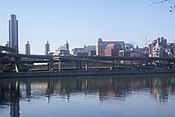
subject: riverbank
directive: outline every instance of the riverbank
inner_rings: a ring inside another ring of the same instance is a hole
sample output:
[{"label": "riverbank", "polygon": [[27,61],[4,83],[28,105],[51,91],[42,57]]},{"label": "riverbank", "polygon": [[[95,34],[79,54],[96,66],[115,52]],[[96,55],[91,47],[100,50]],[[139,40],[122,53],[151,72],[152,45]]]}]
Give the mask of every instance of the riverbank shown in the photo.
[{"label": "riverbank", "polygon": [[24,72],[14,73],[16,72],[8,73],[0,73],[0,77],[1,79],[6,78],[24,78],[41,77],[58,77],[75,76],[92,76],[99,75],[97,76],[104,75],[128,75],[145,74],[166,74],[175,73],[175,70],[86,70],[88,71],[82,70],[83,71],[79,70],[67,70],[63,71],[46,71]]}]

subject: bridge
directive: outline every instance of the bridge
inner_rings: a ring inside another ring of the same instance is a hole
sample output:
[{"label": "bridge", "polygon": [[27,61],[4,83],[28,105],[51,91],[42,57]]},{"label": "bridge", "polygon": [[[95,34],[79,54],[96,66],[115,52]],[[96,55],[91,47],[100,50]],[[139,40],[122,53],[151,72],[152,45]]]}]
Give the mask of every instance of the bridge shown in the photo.
[{"label": "bridge", "polygon": [[[0,71],[3,72],[5,67],[10,66],[13,71],[19,72],[20,70],[20,66],[23,66],[24,69],[26,69],[30,66],[29,70],[30,69],[40,69],[49,71],[58,70],[58,71],[65,70],[77,70],[102,69],[151,69],[155,69],[159,68],[164,69],[174,68],[175,64],[175,58],[166,58],[150,57],[144,56],[146,57],[128,57],[108,56],[59,56],[39,55],[29,55],[13,53],[0,53],[0,60],[1,58],[0,67]],[[36,65],[34,64],[39,63],[43,65]],[[8,48],[5,48],[6,50],[9,49],[8,51],[12,51]]]},{"label": "bridge", "polygon": [[17,50],[13,48],[4,46],[0,46],[0,53],[2,53],[4,51],[10,53],[17,53]]}]

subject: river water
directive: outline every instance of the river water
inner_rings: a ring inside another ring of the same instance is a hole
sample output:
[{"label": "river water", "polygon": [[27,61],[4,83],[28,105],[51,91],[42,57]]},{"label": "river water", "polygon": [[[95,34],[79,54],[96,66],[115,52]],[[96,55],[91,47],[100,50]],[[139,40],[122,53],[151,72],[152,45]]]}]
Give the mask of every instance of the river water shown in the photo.
[{"label": "river water", "polygon": [[122,117],[175,117],[175,74],[168,74],[164,75],[140,75],[102,76],[88,76],[76,77],[46,78],[48,77],[38,78],[0,79],[0,117],[117,117],[115,116]]}]

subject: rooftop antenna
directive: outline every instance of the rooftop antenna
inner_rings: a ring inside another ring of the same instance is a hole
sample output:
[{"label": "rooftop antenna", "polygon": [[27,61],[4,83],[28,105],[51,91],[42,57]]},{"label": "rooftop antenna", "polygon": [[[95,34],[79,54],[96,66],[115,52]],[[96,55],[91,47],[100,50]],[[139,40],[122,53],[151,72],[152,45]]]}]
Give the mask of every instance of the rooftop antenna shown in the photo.
[{"label": "rooftop antenna", "polygon": [[147,35],[146,34],[144,38],[140,38],[144,41],[144,47],[147,47],[147,45],[150,41],[149,39],[148,41],[149,32]]}]

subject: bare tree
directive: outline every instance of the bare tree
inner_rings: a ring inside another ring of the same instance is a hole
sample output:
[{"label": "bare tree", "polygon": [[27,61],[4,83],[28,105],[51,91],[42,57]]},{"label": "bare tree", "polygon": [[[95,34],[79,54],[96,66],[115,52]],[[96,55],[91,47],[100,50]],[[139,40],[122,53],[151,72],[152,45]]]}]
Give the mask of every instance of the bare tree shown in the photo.
[{"label": "bare tree", "polygon": [[152,4],[170,4],[170,10],[168,11],[172,12],[175,12],[175,0],[152,0]]}]

